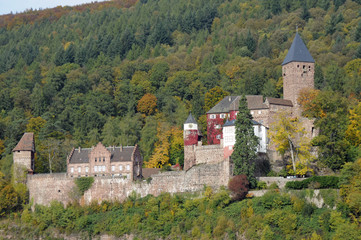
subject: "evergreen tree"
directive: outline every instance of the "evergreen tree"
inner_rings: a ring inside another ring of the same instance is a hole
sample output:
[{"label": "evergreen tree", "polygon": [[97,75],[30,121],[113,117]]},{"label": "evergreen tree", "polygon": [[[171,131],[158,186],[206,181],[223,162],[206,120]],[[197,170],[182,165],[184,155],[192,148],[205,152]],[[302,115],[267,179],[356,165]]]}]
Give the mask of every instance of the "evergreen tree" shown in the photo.
[{"label": "evergreen tree", "polygon": [[256,152],[258,144],[258,138],[254,134],[253,126],[252,121],[252,116],[247,106],[247,101],[244,95],[240,98],[239,107],[239,112],[238,112],[235,124],[236,130],[236,142],[234,146],[234,150],[231,156],[234,164],[234,175],[238,175],[243,174],[247,175],[251,188],[254,188],[256,185],[256,181],[254,173],[255,171],[255,160],[257,156]]}]

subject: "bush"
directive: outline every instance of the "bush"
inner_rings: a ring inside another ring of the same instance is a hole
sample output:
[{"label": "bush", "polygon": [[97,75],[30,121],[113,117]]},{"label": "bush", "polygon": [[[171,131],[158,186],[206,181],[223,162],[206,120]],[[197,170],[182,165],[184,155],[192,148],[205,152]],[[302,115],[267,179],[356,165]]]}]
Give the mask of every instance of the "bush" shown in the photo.
[{"label": "bush", "polygon": [[261,189],[267,189],[267,183],[263,181],[258,181],[257,184],[257,189],[263,190]]},{"label": "bush", "polygon": [[238,175],[233,177],[229,182],[228,187],[229,189],[232,193],[232,199],[235,200],[241,200],[245,198],[248,192],[249,188],[249,183],[246,175],[242,174],[243,175]]},{"label": "bush", "polygon": [[302,181],[297,181],[287,182],[286,184],[286,188],[291,189],[305,189],[310,187],[312,188],[316,188],[316,187],[320,189],[329,188],[339,188],[339,177],[333,176],[313,176],[313,177],[306,179]]}]

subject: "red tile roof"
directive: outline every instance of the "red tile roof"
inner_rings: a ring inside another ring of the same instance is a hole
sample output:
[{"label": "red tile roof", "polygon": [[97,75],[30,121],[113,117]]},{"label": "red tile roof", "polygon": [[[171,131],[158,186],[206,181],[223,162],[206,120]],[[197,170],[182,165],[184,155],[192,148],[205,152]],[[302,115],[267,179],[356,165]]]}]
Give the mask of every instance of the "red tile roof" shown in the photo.
[{"label": "red tile roof", "polygon": [[24,134],[16,146],[13,150],[13,152],[16,151],[30,151],[35,152],[34,135],[32,132],[27,132],[29,133],[24,133]]}]

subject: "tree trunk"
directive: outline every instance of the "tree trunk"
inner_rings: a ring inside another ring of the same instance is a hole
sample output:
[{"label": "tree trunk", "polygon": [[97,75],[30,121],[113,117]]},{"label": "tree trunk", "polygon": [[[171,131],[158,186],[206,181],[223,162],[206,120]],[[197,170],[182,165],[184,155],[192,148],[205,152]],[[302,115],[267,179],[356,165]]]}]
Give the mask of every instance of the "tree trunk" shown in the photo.
[{"label": "tree trunk", "polygon": [[288,139],[289,142],[291,153],[292,162],[293,168],[294,173],[296,174],[296,169],[294,155],[293,145],[291,141],[289,140]]}]

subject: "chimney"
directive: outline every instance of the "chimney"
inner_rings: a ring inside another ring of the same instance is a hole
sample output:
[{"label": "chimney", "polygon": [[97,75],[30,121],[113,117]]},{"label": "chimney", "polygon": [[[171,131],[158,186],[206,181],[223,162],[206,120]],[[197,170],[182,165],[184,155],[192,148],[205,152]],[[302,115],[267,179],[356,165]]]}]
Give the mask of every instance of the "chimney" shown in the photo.
[{"label": "chimney", "polygon": [[123,146],[121,144],[120,146],[120,152],[124,151],[123,150]]},{"label": "chimney", "polygon": [[81,150],[81,149],[79,146],[78,151],[79,154]]}]

